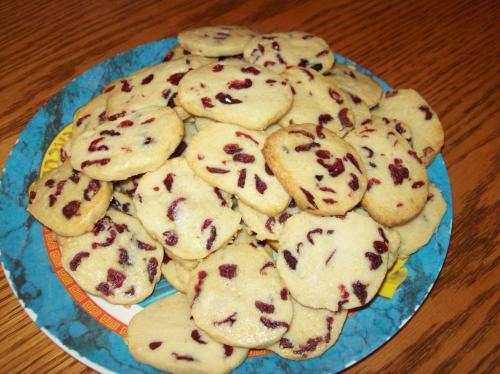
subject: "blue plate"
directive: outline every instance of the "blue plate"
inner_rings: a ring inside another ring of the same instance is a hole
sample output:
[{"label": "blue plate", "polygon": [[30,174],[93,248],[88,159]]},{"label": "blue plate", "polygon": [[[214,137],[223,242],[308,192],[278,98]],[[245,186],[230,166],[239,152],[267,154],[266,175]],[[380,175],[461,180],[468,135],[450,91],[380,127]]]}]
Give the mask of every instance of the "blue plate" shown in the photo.
[{"label": "blue plate", "polygon": [[[75,302],[57,275],[48,256],[41,225],[25,211],[28,187],[38,176],[42,158],[52,140],[72,119],[73,112],[102,91],[104,85],[148,65],[159,63],[168,50],[178,44],[176,38],[167,38],[126,51],[95,66],[74,79],[50,99],[35,115],[21,134],[6,162],[0,187],[0,241],[1,259],[5,274],[15,294],[30,317],[53,341],[72,356],[98,371],[105,373],[157,373],[155,369],[137,362],[131,357],[121,337],[99,323]],[[408,273],[406,280],[398,289],[392,298],[377,297],[365,308],[357,312],[348,319],[336,344],[321,357],[300,362],[283,359],[273,354],[248,359],[234,372],[241,373],[338,372],[361,360],[381,346],[399,331],[415,313],[426,298],[438,276],[446,256],[451,232],[452,210],[451,188],[443,158],[439,154],[428,169],[429,179],[439,187],[449,207],[436,233],[428,244],[409,259],[405,265]],[[337,62],[351,64],[374,78],[386,91],[392,88],[365,69],[338,55]],[[172,292],[172,288],[163,280],[149,301]]]}]

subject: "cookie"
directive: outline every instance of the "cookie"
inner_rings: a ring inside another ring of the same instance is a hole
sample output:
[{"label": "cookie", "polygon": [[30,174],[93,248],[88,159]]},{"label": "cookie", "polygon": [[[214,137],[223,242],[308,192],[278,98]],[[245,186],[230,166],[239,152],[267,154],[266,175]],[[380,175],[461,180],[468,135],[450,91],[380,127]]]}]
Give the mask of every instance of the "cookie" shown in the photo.
[{"label": "cookie", "polygon": [[110,204],[110,208],[112,208],[137,218],[137,216],[135,208],[132,197],[124,193],[116,191],[113,192],[113,196]]},{"label": "cookie", "polygon": [[310,124],[290,126],[276,132],[267,138],[263,152],[270,168],[287,191],[293,198],[300,209],[318,215],[339,215],[344,214],[358,204],[366,189],[365,171],[360,157],[354,148],[329,130]]},{"label": "cookie", "polygon": [[167,257],[167,261],[164,260],[161,266],[161,272],[168,282],[171,285],[181,293],[187,293],[190,277],[192,273],[192,270],[187,269]]},{"label": "cookie", "polygon": [[371,108],[377,105],[380,100],[382,93],[382,88],[376,81],[369,76],[356,69],[354,66],[336,63],[333,68],[324,73],[325,76],[343,90],[360,99],[366,103]]},{"label": "cookie", "polygon": [[188,294],[192,307],[192,315],[197,326],[218,341],[226,344],[250,348],[268,346],[279,340],[282,335],[288,330],[293,314],[292,305],[285,287],[276,269],[271,257],[260,247],[255,248],[249,244],[229,245],[216,252],[201,263],[192,276],[189,288]]},{"label": "cookie", "polygon": [[244,49],[244,58],[251,63],[265,67],[277,73],[282,73],[290,66],[297,66],[312,69],[321,72],[328,70],[334,64],[334,57],[327,43],[320,37],[310,34],[302,32],[287,32],[285,33],[276,33],[259,35],[248,42]]},{"label": "cookie", "polygon": [[190,317],[190,305],[185,295],[175,294],[159,300],[149,305],[133,317],[128,327],[128,333],[125,339],[131,354],[135,359],[163,371],[182,374],[219,374],[228,373],[240,365],[249,353],[247,349],[233,347],[216,342],[209,335],[198,328]]},{"label": "cookie", "polygon": [[279,120],[279,124],[284,127],[296,124],[310,123],[324,126],[339,136],[342,137],[354,127],[354,120],[346,98],[339,88],[329,82],[320,74],[310,69],[291,67],[283,75],[287,80],[293,89],[294,99],[292,107],[288,113]]},{"label": "cookie", "polygon": [[409,126],[401,121],[395,119],[373,115],[370,123],[377,124],[382,124],[392,128],[398,132],[402,137],[406,139],[410,146],[413,146],[411,130]]},{"label": "cookie", "polygon": [[209,126],[200,131],[192,140],[186,151],[186,158],[189,165],[197,175],[210,184],[236,196],[246,204],[261,212],[271,215],[281,212],[288,206],[290,199],[288,195],[266,164],[261,150],[264,145],[265,139],[265,132],[247,130],[237,126],[223,123],[218,123]]},{"label": "cookie", "polygon": [[412,89],[401,89],[391,92],[386,92],[380,101],[378,107],[373,110],[372,114],[382,117],[393,118],[403,122],[410,127],[412,134],[413,147],[426,166],[429,165],[440,151],[444,143],[444,131],[437,115],[432,109],[422,96]]},{"label": "cookie", "polygon": [[293,215],[300,213],[300,209],[293,202],[283,211],[278,214],[269,216],[258,211],[252,208],[239,200],[237,208],[242,217],[243,221],[254,234],[255,232],[257,240],[270,240],[274,241],[277,240],[286,221],[289,218]]},{"label": "cookie", "polygon": [[115,118],[108,117],[108,121],[94,129],[82,133],[72,144],[72,154],[71,163],[74,168],[83,172],[93,178],[106,181],[122,180],[138,174],[157,169],[174,151],[183,138],[183,123],[171,108],[149,107]]},{"label": "cookie", "polygon": [[241,61],[225,61],[205,66],[188,73],[179,84],[178,101],[188,112],[196,116],[209,118],[217,121],[230,123],[242,126],[249,129],[262,130],[279,119],[290,109],[293,99],[291,89],[282,77],[267,70]]},{"label": "cookie", "polygon": [[118,115],[124,111],[128,112],[138,110],[149,106],[172,107],[183,120],[189,115],[183,111],[183,109],[176,106],[174,100],[177,94],[179,83],[187,72],[191,70],[212,62],[212,60],[203,57],[195,56],[190,56],[177,59],[173,61],[162,63],[144,68],[119,81],[119,87],[111,92],[107,100],[107,109],[108,115]]},{"label": "cookie", "polygon": [[96,223],[91,232],[71,238],[57,237],[61,248],[61,262],[63,267],[79,286],[87,292],[100,297],[113,304],[134,304],[143,300],[151,294],[160,277],[160,271],[159,267],[163,258],[163,250],[160,244],[150,237],[137,219],[114,209],[110,209],[103,218]]},{"label": "cookie", "polygon": [[390,227],[402,224],[414,218],[423,208],[427,199],[428,183],[426,170],[421,161],[405,139],[394,130],[382,124],[370,124],[359,128],[348,134],[345,140],[355,147],[366,167],[367,189],[361,204],[376,221],[386,226]]},{"label": "cookie", "polygon": [[401,235],[401,243],[399,251],[399,256],[405,258],[415,252],[429,241],[439,226],[447,208],[446,203],[439,190],[434,184],[429,183],[429,192],[426,205],[420,214],[404,225],[393,227]]},{"label": "cookie", "polygon": [[95,180],[73,169],[68,160],[60,166],[46,173],[37,181],[29,191],[27,211],[33,215],[36,219],[59,235],[68,236],[80,235],[91,230],[95,222],[103,217],[108,207],[113,191],[112,183]]},{"label": "cookie", "polygon": [[241,54],[245,46],[257,33],[247,28],[236,26],[209,26],[183,31],[178,36],[179,44],[185,49],[196,55],[211,57],[226,56],[231,56]]},{"label": "cookie", "polygon": [[220,200],[214,188],[193,173],[184,158],[175,158],[168,161],[155,171],[147,173],[141,178],[134,199],[137,215],[145,228],[173,254],[181,258],[190,260],[204,258],[228,242],[239,229],[241,217],[238,213],[230,209],[227,203]]},{"label": "cookie", "polygon": [[324,308],[334,311],[356,308],[367,304],[376,294],[386,275],[389,241],[385,234],[384,229],[372,219],[354,212],[350,212],[344,216],[336,217],[319,217],[303,213],[291,217],[286,223],[279,240],[280,246],[276,264],[279,273],[293,297],[304,306],[315,308]]},{"label": "cookie", "polygon": [[289,329],[278,342],[267,348],[274,352],[282,357],[293,360],[301,360],[308,359],[320,356],[334,344],[339,336],[347,316],[347,312],[343,311],[335,313],[326,309],[315,309],[306,307],[291,298],[294,312],[291,324]]}]

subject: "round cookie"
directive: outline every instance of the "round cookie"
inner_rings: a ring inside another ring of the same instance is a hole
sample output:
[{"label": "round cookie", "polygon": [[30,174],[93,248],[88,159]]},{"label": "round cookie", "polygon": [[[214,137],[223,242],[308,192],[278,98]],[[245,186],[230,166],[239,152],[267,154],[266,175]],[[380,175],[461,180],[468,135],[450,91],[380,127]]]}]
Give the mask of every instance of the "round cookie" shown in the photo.
[{"label": "round cookie", "polygon": [[344,216],[334,217],[318,217],[303,213],[291,217],[286,223],[279,240],[280,246],[276,264],[279,273],[293,297],[304,306],[315,308],[324,308],[334,311],[356,308],[367,304],[376,294],[386,275],[389,241],[385,234],[384,229],[369,217],[351,212]]},{"label": "round cookie", "polygon": [[221,374],[228,373],[240,365],[245,359],[248,353],[247,349],[233,347],[216,342],[196,326],[190,317],[189,301],[183,294],[175,294],[159,300],[149,305],[133,317],[128,327],[128,333],[125,341],[132,356],[137,360],[161,370],[179,374]]},{"label": "round cookie", "polygon": [[263,66],[277,73],[282,73],[288,66],[297,66],[305,68],[309,68],[321,72],[330,69],[334,62],[334,57],[327,43],[321,38],[314,35],[302,32],[287,32],[283,33],[262,34],[252,39],[244,48],[244,58],[251,63]]},{"label": "round cookie", "polygon": [[179,84],[178,99],[184,109],[195,116],[206,117],[217,121],[230,123],[242,126],[249,129],[262,130],[279,119],[290,109],[293,99],[291,89],[282,77],[258,66],[241,61],[223,61],[194,70],[188,73]]},{"label": "round cookie", "polygon": [[134,217],[138,217],[137,216],[135,208],[132,197],[124,193],[116,191],[113,192],[113,196],[109,206],[112,208],[127,214]]},{"label": "round cookie", "polygon": [[61,248],[61,262],[63,267],[79,286],[87,292],[100,297],[113,304],[134,304],[143,300],[151,294],[160,277],[159,267],[163,258],[162,246],[150,237],[137,219],[114,209],[110,209],[103,218],[96,223],[91,232],[75,237],[68,238],[57,237]]},{"label": "round cookie", "polygon": [[178,36],[179,44],[185,49],[196,55],[211,57],[230,56],[241,54],[246,44],[257,34],[250,29],[239,26],[209,26],[183,31]]},{"label": "round cookie", "polygon": [[237,208],[241,215],[243,220],[250,230],[256,234],[256,240],[270,240],[274,241],[278,239],[282,229],[287,219],[291,217],[292,215],[300,213],[300,209],[294,203],[289,205],[286,209],[278,214],[269,216],[258,211],[252,208],[239,200]]},{"label": "round cookie", "polygon": [[157,169],[174,151],[183,138],[183,124],[171,108],[149,107],[122,116],[113,120],[108,117],[108,121],[96,128],[82,133],[72,144],[72,154],[71,163],[73,167],[96,179],[108,181],[122,180],[138,174]]},{"label": "round cookie", "polygon": [[294,312],[291,324],[289,329],[278,342],[268,347],[266,347],[282,357],[293,360],[302,360],[317,357],[321,355],[332,346],[333,346],[341,332],[347,315],[347,311],[343,311],[335,313],[326,309],[315,309],[306,307],[291,298]]},{"label": "round cookie", "polygon": [[412,135],[410,127],[406,124],[398,120],[385,117],[380,117],[373,114],[371,123],[376,124],[382,124],[392,128],[398,132],[402,137],[406,139],[411,146],[413,146],[412,139]]},{"label": "round cookie", "polygon": [[246,204],[261,212],[271,215],[279,213],[288,206],[290,198],[282,186],[266,165],[262,150],[266,136],[264,132],[247,130],[237,126],[221,123],[215,123],[201,130],[192,140],[186,151],[186,158],[190,166],[196,174],[208,183],[236,196]]},{"label": "round cookie", "polygon": [[382,92],[382,88],[377,82],[367,75],[359,71],[353,66],[336,63],[331,70],[324,73],[325,76],[343,90],[364,101],[370,108],[375,106],[380,100]]},{"label": "round cookie", "polygon": [[[193,270],[186,269],[186,268],[180,265],[175,261],[168,258],[166,255],[161,267],[161,273],[171,285],[181,293],[187,293],[190,277]],[[166,257],[168,261],[164,261]]]},{"label": "round cookie", "polygon": [[37,181],[29,191],[27,211],[33,215],[36,219],[59,235],[68,236],[80,235],[91,230],[95,222],[104,216],[109,204],[113,191],[112,184],[92,179],[86,175],[72,169],[70,162],[66,161],[61,166],[46,173]]},{"label": "round cookie", "polygon": [[283,186],[292,197],[300,209],[318,215],[339,215],[344,214],[358,204],[366,189],[365,171],[360,157],[354,148],[329,130],[309,124],[295,125],[279,130],[267,138],[263,152],[270,167]]},{"label": "round cookie", "polygon": [[279,275],[271,258],[264,249],[259,247],[255,248],[249,244],[229,245],[216,252],[201,263],[192,276],[189,288],[188,294],[192,307],[192,315],[197,326],[218,341],[227,344],[248,348],[263,347],[273,344],[288,330],[293,313],[292,304],[288,297],[288,293]]},{"label": "round cookie", "polygon": [[119,81],[120,87],[112,91],[107,100],[107,111],[109,115],[118,115],[124,111],[128,112],[138,110],[149,106],[170,107],[176,110],[177,114],[184,120],[188,115],[182,109],[177,107],[174,100],[177,95],[178,87],[185,74],[189,71],[212,62],[212,60],[203,57],[195,56],[190,56],[177,59],[173,61],[162,63],[144,68]]},{"label": "round cookie", "polygon": [[172,253],[181,258],[190,260],[203,258],[227,243],[238,230],[240,226],[241,216],[227,205],[223,207],[213,187],[195,175],[188,165],[184,158],[175,158],[168,161],[158,169],[153,172],[146,173],[141,179],[134,198],[137,215],[146,229]]},{"label": "round cookie", "polygon": [[345,140],[355,147],[357,151],[362,157],[362,161],[366,168],[367,184],[367,189],[361,204],[376,221],[386,226],[390,227],[402,224],[414,218],[423,208],[427,199],[428,183],[426,169],[407,141],[394,130],[383,124],[370,124],[359,128],[348,134]]},{"label": "round cookie", "polygon": [[373,110],[372,114],[382,117],[393,118],[403,122],[410,127],[412,134],[413,147],[426,166],[429,165],[440,150],[444,143],[444,132],[439,118],[422,96],[412,89],[399,89],[399,90],[385,93],[379,103],[378,107]]},{"label": "round cookie", "polygon": [[279,120],[279,124],[284,127],[296,124],[300,124],[309,123],[323,126],[337,135],[343,138],[354,126],[354,119],[348,102],[345,96],[338,87],[331,83],[320,74],[310,69],[293,67],[286,70],[283,75],[287,80],[293,89],[294,99],[292,107],[288,113]]},{"label": "round cookie", "polygon": [[429,192],[426,205],[419,215],[412,220],[403,225],[392,228],[399,233],[401,237],[401,244],[399,250],[399,256],[405,258],[412,254],[427,243],[439,226],[447,208],[446,203],[439,190],[434,184],[429,183]]}]

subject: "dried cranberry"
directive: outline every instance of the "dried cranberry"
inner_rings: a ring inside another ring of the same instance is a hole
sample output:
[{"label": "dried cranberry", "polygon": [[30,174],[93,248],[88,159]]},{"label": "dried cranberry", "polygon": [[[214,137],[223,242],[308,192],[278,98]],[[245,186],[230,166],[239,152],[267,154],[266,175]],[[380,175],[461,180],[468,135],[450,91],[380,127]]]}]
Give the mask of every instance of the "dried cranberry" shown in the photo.
[{"label": "dried cranberry", "polygon": [[152,251],[156,249],[156,248],[157,247],[139,240],[137,240],[137,244],[139,249],[147,251]]},{"label": "dried cranberry", "polygon": [[224,353],[225,357],[230,357],[232,354],[234,350],[235,349],[231,346],[224,344],[223,345],[224,349]]},{"label": "dried cranberry", "polygon": [[241,169],[239,173],[237,185],[241,188],[244,188],[246,179],[246,169]]},{"label": "dried cranberry", "polygon": [[178,240],[178,238],[176,232],[172,230],[169,230],[162,233],[162,235],[166,237],[164,241],[167,246],[174,246],[177,244]]},{"label": "dried cranberry", "polygon": [[333,250],[330,254],[325,261],[325,265],[329,265],[328,264],[333,257],[333,256],[336,252],[336,249],[333,249]]},{"label": "dried cranberry", "polygon": [[429,120],[432,119],[433,115],[432,112],[429,107],[425,105],[422,105],[417,108],[421,111],[424,112],[425,116],[425,120]]},{"label": "dried cranberry", "polygon": [[124,265],[131,265],[129,257],[127,250],[123,248],[119,248],[119,261],[118,259],[119,264]]},{"label": "dried cranberry", "polygon": [[307,137],[313,140],[315,140],[315,136],[311,133],[305,130],[293,130],[288,132],[290,134],[299,134]]},{"label": "dried cranberry", "polygon": [[340,105],[343,104],[344,101],[339,93],[331,88],[329,88],[329,94],[332,99],[335,100],[336,103]]},{"label": "dried cranberry", "polygon": [[88,114],[84,116],[79,118],[76,122],[76,126],[79,127],[85,119],[89,118],[90,116],[90,114]]},{"label": "dried cranberry", "polygon": [[212,248],[213,244],[216,239],[217,235],[217,231],[215,226],[212,225],[210,229],[210,235],[208,239],[207,238],[206,249],[209,250]]},{"label": "dried cranberry", "polygon": [[359,188],[359,183],[358,178],[355,174],[351,173],[350,174],[351,178],[352,178],[348,183],[349,187],[354,191],[357,191]]},{"label": "dried cranberry", "polygon": [[82,259],[90,256],[90,253],[88,252],[80,251],[82,252],[77,253],[70,262],[70,268],[72,271],[76,271],[76,270],[80,264]]},{"label": "dried cranberry", "polygon": [[171,75],[167,80],[167,81],[173,85],[177,86],[178,85],[180,81],[186,73],[187,72],[179,72]]},{"label": "dried cranberry", "polygon": [[408,154],[414,158],[421,164],[422,164],[422,161],[415,151],[411,150],[410,151],[409,149]]},{"label": "dried cranberry", "polygon": [[155,257],[149,259],[147,266],[147,270],[149,277],[150,284],[151,282],[152,284],[157,273],[158,261]]},{"label": "dried cranberry", "polygon": [[362,101],[359,97],[352,94],[349,94],[354,104],[360,104]]},{"label": "dried cranberry", "polygon": [[283,338],[283,336],[280,340],[279,344],[281,348],[286,349],[293,348],[293,344],[292,343],[288,338]]},{"label": "dried cranberry", "polygon": [[276,221],[275,217],[271,216],[266,220],[265,227],[270,233],[273,233],[272,227],[273,227]]},{"label": "dried cranberry", "polygon": [[274,305],[270,304],[258,300],[256,301],[255,302],[255,306],[261,313],[265,313],[270,314],[274,313],[275,309]]},{"label": "dried cranberry", "polygon": [[373,150],[371,148],[364,146],[360,147],[368,152],[368,153],[367,157],[370,158],[372,158],[374,154]]},{"label": "dried cranberry", "polygon": [[126,92],[131,92],[132,88],[133,88],[128,81],[129,80],[121,80],[122,88],[121,86],[121,91]]},{"label": "dried cranberry", "polygon": [[201,100],[202,104],[204,108],[212,108],[215,106],[212,103],[211,99],[208,97],[202,97]]},{"label": "dried cranberry", "polygon": [[237,265],[235,264],[224,264],[219,266],[219,272],[220,276],[226,278],[231,279],[235,277],[237,272]]},{"label": "dried cranberry", "polygon": [[111,284],[114,288],[121,288],[126,278],[125,274],[119,271],[109,268],[107,274],[107,282]]},{"label": "dried cranberry", "polygon": [[298,261],[297,260],[291,253],[289,250],[284,250],[283,253],[284,258],[288,265],[292,270],[295,270]]},{"label": "dried cranberry", "polygon": [[103,295],[108,296],[113,295],[113,291],[110,288],[109,284],[104,282],[102,282],[97,285],[96,290],[102,293]]},{"label": "dried cranberry", "polygon": [[379,179],[375,178],[370,178],[367,183],[367,191],[371,191],[369,190],[371,189],[373,185],[377,184],[377,185],[381,183],[381,181]]},{"label": "dried cranberry", "polygon": [[233,161],[237,162],[246,163],[252,163],[255,161],[255,157],[253,155],[249,154],[242,153],[238,153],[234,155],[233,156]]},{"label": "dried cranberry", "polygon": [[371,252],[367,252],[366,251],[365,256],[370,262],[370,268],[371,270],[375,270],[378,269],[383,262],[381,256],[378,254],[376,254]]},{"label": "dried cranberry", "polygon": [[252,80],[251,80],[247,78],[242,81],[240,80],[234,80],[230,82],[229,81],[228,88],[231,89],[246,89],[251,87],[252,85]]},{"label": "dried cranberry", "polygon": [[213,220],[208,218],[206,219],[205,219],[201,227],[201,232],[202,232],[212,225]]},{"label": "dried cranberry", "polygon": [[155,341],[150,343],[149,342],[149,347],[151,350],[155,350],[156,349],[162,345],[162,342],[160,341]]},{"label": "dried cranberry", "polygon": [[181,355],[175,352],[172,352],[171,355],[172,355],[178,360],[190,361],[194,361],[194,358],[192,356],[188,355]]},{"label": "dried cranberry", "polygon": [[116,136],[120,136],[121,134],[121,133],[114,130],[104,130],[99,133],[101,135]]},{"label": "dried cranberry", "polygon": [[244,67],[239,70],[244,73],[249,73],[255,75],[259,75],[260,73],[260,71],[254,67],[250,66],[248,67]]},{"label": "dried cranberry", "polygon": [[76,216],[80,215],[80,211],[79,211],[81,203],[79,202],[80,201],[72,200],[63,207],[62,212],[64,216],[68,219],[70,219],[74,216],[76,215]]},{"label": "dried cranberry", "polygon": [[207,166],[206,168],[208,172],[215,174],[224,174],[229,173],[229,170],[225,169],[218,168],[214,167],[211,167]]},{"label": "dried cranberry", "polygon": [[259,269],[260,274],[262,274],[264,275],[268,273],[265,273],[265,268],[266,270],[269,266],[270,267],[274,268],[275,266],[275,264],[271,261],[266,262],[263,266],[262,266],[260,270]]},{"label": "dried cranberry", "polygon": [[270,176],[274,176],[274,173],[273,172],[267,163],[265,163],[265,170],[266,174],[268,174]]},{"label": "dried cranberry", "polygon": [[298,355],[302,355],[303,357],[307,357],[306,352],[312,352],[316,350],[318,345],[323,341],[323,338],[320,336],[312,338],[311,339],[310,337],[304,345],[300,345],[298,349],[293,351],[294,353]]},{"label": "dried cranberry", "polygon": [[219,72],[223,70],[224,69],[224,65],[220,64],[217,64],[213,66],[212,69],[213,72]]},{"label": "dried cranberry", "polygon": [[255,175],[255,183],[256,189],[260,194],[264,194],[264,193],[267,188],[267,184],[256,174]]},{"label": "dried cranberry", "polygon": [[300,187],[300,189],[306,197],[306,198],[311,206],[315,209],[318,209],[318,207],[315,201],[315,199],[313,195],[307,190],[304,188]]},{"label": "dried cranberry", "polygon": [[253,137],[246,133],[240,131],[236,131],[235,134],[238,137],[244,137],[250,140],[257,145],[259,145],[259,142],[253,138]]},{"label": "dried cranberry", "polygon": [[134,125],[134,122],[131,120],[123,120],[123,122],[122,120],[118,126],[120,128],[125,128],[130,127]]},{"label": "dried cranberry", "polygon": [[99,145],[98,147],[98,143],[99,143],[105,139],[104,137],[100,137],[98,138],[97,138],[92,141],[91,142],[88,148],[89,153],[90,152],[101,151],[109,150],[109,148],[105,145]]},{"label": "dried cranberry", "polygon": [[348,152],[347,154],[346,152],[346,157],[356,168],[360,173],[361,171],[361,170],[358,162],[354,156],[353,157],[352,153]]},{"label": "dried cranberry", "polygon": [[310,230],[306,235],[309,242],[314,245],[314,241],[312,239],[312,235],[315,234],[323,234],[323,230],[320,228],[315,228],[317,229]]},{"label": "dried cranberry", "polygon": [[172,173],[168,173],[163,182],[168,192],[170,193],[172,189],[172,186],[174,179],[175,174]]},{"label": "dried cranberry", "polygon": [[317,157],[324,159],[328,159],[332,157],[331,153],[327,150],[317,150],[315,153]]},{"label": "dried cranberry", "polygon": [[93,179],[92,179],[87,186],[83,193],[84,199],[87,201],[91,201],[95,196],[97,194],[101,187],[101,185],[100,181]]},{"label": "dried cranberry", "polygon": [[321,114],[320,116],[319,114],[318,121],[319,125],[323,125],[333,120],[333,117],[329,114]]},{"label": "dried cranberry", "polygon": [[359,300],[362,306],[363,305],[367,302],[366,301],[368,295],[366,290],[367,286],[368,285],[363,284],[359,281],[356,281],[356,282],[352,284],[353,291],[356,296]]},{"label": "dried cranberry", "polygon": [[175,221],[176,216],[176,212],[177,206],[180,202],[182,202],[186,200],[186,198],[182,197],[175,199],[169,206],[167,210],[167,217],[168,217],[170,221]]},{"label": "dried cranberry", "polygon": [[156,118],[152,117],[150,118],[149,118],[145,120],[142,122],[140,123],[143,124],[147,124],[151,123],[155,121],[155,119]]},{"label": "dried cranberry", "polygon": [[217,326],[228,323],[231,327],[236,321],[236,318],[237,312],[235,312],[231,314],[231,315],[224,319],[219,321],[214,321],[212,325]]},{"label": "dried cranberry", "polygon": [[409,170],[405,167],[403,166],[403,162],[401,159],[395,158],[393,164],[389,164],[388,168],[389,168],[390,173],[394,183],[396,185],[402,184],[404,180],[409,178]]},{"label": "dried cranberry", "polygon": [[201,335],[197,329],[193,329],[191,333],[191,336],[193,340],[200,344],[207,344],[207,342],[202,339]]},{"label": "dried cranberry", "polygon": [[342,159],[338,158],[337,157],[335,161],[332,165],[327,163],[322,159],[318,159],[317,162],[322,166],[328,170],[330,176],[335,177],[336,177],[341,174],[345,171],[345,168]]},{"label": "dried cranberry", "polygon": [[380,241],[374,241],[373,244],[374,249],[380,254],[387,252],[388,248],[386,242]]},{"label": "dried cranberry", "polygon": [[222,193],[219,188],[215,187],[214,188],[214,192],[219,200],[221,201],[221,206],[223,207],[227,206],[227,203],[222,194]]},{"label": "dried cranberry", "polygon": [[349,111],[348,108],[343,108],[338,112],[339,119],[343,127],[345,127],[349,128],[354,126],[352,122],[349,118],[348,115]]},{"label": "dried cranberry", "polygon": [[45,183],[45,186],[49,188],[53,188],[53,187],[55,183],[56,182],[52,179],[48,179]]},{"label": "dried cranberry", "polygon": [[234,143],[232,143],[224,145],[223,149],[226,154],[234,154],[238,153],[242,151],[242,149],[239,145]]},{"label": "dried cranberry", "polygon": [[288,290],[286,288],[282,288],[280,292],[280,296],[282,300],[287,300],[288,298]]},{"label": "dried cranberry", "polygon": [[275,329],[281,327],[283,327],[287,329],[289,328],[289,324],[285,322],[281,321],[274,321],[267,318],[263,316],[261,316],[260,319],[261,323],[266,327],[270,329]]},{"label": "dried cranberry", "polygon": [[37,194],[36,191],[32,190],[31,192],[30,190],[28,202],[30,204],[32,204],[34,199],[35,199]]},{"label": "dried cranberry", "polygon": [[413,183],[412,184],[412,189],[416,189],[421,187],[425,185],[425,182],[423,181],[417,181]]},{"label": "dried cranberry", "polygon": [[141,82],[142,85],[144,85],[148,84],[153,80],[154,76],[154,74],[150,74],[144,78],[143,79]]},{"label": "dried cranberry", "polygon": [[103,158],[105,159],[87,160],[82,162],[81,164],[81,168],[83,169],[89,166],[95,165],[95,164],[103,166],[109,163],[112,160],[109,158]]},{"label": "dried cranberry", "polygon": [[218,101],[224,104],[238,104],[242,102],[241,100],[233,98],[231,95],[220,92],[215,96]]},{"label": "dried cranberry", "polygon": [[122,111],[122,112],[117,113],[108,117],[107,119],[110,121],[115,121],[117,119],[122,117],[126,115],[126,111]]}]

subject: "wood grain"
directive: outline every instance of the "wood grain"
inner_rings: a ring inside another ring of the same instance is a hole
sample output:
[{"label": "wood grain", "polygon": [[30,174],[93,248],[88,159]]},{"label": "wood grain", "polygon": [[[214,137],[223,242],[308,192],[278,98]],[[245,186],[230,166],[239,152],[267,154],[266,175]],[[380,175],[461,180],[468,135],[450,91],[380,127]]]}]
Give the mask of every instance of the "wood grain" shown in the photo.
[{"label": "wood grain", "polygon": [[[470,373],[493,373],[500,367],[500,304],[498,223],[500,214],[498,196],[500,157],[499,117],[500,7],[498,2],[486,0],[468,1],[280,1],[121,1],[107,2],[66,0],[36,2],[6,1],[0,2],[0,167],[4,163],[19,133],[42,104],[69,81],[97,63],[121,51],[198,26],[221,24],[242,24],[263,32],[289,30],[301,30],[318,34],[327,40],[335,51],[367,67],[395,87],[412,87],[421,93],[431,104],[442,120],[446,136],[444,154],[451,180],[454,200],[454,224],[451,244],[443,271],[428,299],[407,326],[379,350],[347,371],[351,373]],[[23,311],[12,293],[2,272],[0,279],[0,371],[7,373],[89,373],[94,372],[64,353],[41,332]]]}]

